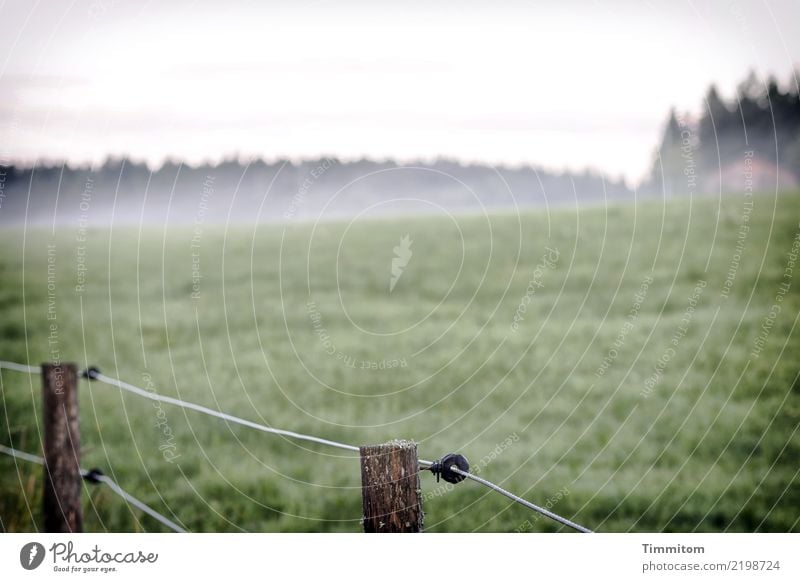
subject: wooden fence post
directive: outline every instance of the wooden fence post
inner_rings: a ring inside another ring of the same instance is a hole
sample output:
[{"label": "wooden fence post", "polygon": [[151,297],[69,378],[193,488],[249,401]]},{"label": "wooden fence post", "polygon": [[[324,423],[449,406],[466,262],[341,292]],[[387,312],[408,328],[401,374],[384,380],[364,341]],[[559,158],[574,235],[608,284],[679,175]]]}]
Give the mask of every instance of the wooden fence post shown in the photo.
[{"label": "wooden fence post", "polygon": [[72,363],[47,363],[42,365],[43,390],[44,458],[44,531],[50,533],[70,533],[81,532],[83,528],[81,503],[80,444],[78,402],[77,388],[78,384],[77,365]]},{"label": "wooden fence post", "polygon": [[385,444],[360,447],[364,530],[368,533],[422,532],[423,527],[423,515],[418,462],[417,445],[412,441],[397,440]]}]

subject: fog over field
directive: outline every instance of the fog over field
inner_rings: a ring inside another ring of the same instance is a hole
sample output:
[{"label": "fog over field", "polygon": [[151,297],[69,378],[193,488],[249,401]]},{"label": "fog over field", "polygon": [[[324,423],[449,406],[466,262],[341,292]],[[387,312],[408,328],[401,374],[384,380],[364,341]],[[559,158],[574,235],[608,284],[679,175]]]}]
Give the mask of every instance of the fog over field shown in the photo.
[{"label": "fog over field", "polygon": [[399,214],[475,212],[633,200],[633,192],[623,183],[612,181],[596,174],[563,175],[531,168],[500,168],[444,162],[403,165],[365,161],[343,162],[330,158],[297,163],[253,161],[249,163],[229,162],[213,166],[165,165],[152,172],[144,165],[112,160],[98,168],[51,167],[7,170],[0,222],[22,224],[68,224],[82,221],[98,227],[112,224],[188,224],[198,220],[211,223],[331,219],[346,217]]}]

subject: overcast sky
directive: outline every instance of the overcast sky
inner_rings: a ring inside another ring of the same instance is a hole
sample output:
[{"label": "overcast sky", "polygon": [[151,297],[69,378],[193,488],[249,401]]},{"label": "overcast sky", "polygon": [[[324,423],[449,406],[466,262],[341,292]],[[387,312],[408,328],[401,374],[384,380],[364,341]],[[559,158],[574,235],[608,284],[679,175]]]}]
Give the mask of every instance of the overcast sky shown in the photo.
[{"label": "overcast sky", "polygon": [[727,96],[752,67],[762,76],[775,72],[783,82],[800,62],[800,1],[530,2],[284,2],[165,2],[14,0],[0,3],[0,160],[101,160],[110,155],[127,155],[157,164],[167,156],[194,162],[226,156],[311,157],[322,155],[408,159],[441,156],[503,164],[529,162],[556,169],[592,168],[636,182],[647,170],[669,107],[698,111],[707,84],[715,82]]}]

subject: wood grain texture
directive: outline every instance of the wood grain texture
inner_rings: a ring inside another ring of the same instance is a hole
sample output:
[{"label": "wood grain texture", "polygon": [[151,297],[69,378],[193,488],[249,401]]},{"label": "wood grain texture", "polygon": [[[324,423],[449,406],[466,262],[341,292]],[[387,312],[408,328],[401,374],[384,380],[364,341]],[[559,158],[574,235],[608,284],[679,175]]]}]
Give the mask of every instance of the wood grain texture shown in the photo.
[{"label": "wood grain texture", "polygon": [[417,450],[416,442],[397,440],[385,444],[360,447],[361,461],[363,515],[364,530],[368,533],[384,533],[421,532],[423,528],[423,516]]},{"label": "wood grain texture", "polygon": [[70,363],[42,364],[43,392],[44,458],[44,495],[43,499],[44,521],[44,532],[61,533],[81,532],[83,527],[81,502],[80,441],[77,388],[78,384],[77,365]]}]

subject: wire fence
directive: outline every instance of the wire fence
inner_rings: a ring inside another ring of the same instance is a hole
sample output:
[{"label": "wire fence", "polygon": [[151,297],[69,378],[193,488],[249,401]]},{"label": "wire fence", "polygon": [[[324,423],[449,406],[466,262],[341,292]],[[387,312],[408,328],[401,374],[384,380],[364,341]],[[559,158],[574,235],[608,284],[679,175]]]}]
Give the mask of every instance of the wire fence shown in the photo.
[{"label": "wire fence", "polygon": [[[91,366],[80,375],[85,378],[106,384],[150,400],[180,407],[266,433],[314,443],[359,453],[360,447],[316,436],[273,427],[258,423],[194,403],[160,394],[103,374]],[[498,485],[469,472],[468,465],[459,466],[455,459],[462,456],[450,454],[437,461],[418,460],[419,467],[423,470],[430,470],[438,476],[447,472],[451,477],[450,481],[455,483],[468,479],[484,486],[527,508],[563,525],[583,533],[593,533],[591,530],[553,512],[530,502],[506,490]],[[85,471],[81,468],[81,476],[88,481],[100,482],[106,485],[121,497],[176,532],[184,532],[182,528],[125,491],[112,480],[98,470]],[[44,465],[45,461],[42,457],[0,445],[0,452],[15,458]],[[24,373],[37,374],[41,373],[41,368],[7,361],[0,361],[0,368]]]},{"label": "wire fence", "polygon": [[[105,484],[115,493],[129,503],[141,510],[172,530],[179,533],[184,533],[185,530],[166,517],[156,511],[143,502],[126,491],[110,478],[100,472],[96,469],[88,470],[80,468],[80,473],[82,478],[89,482]],[[0,453],[22,460],[45,466],[45,458],[21,451],[4,445],[0,445]]]}]

